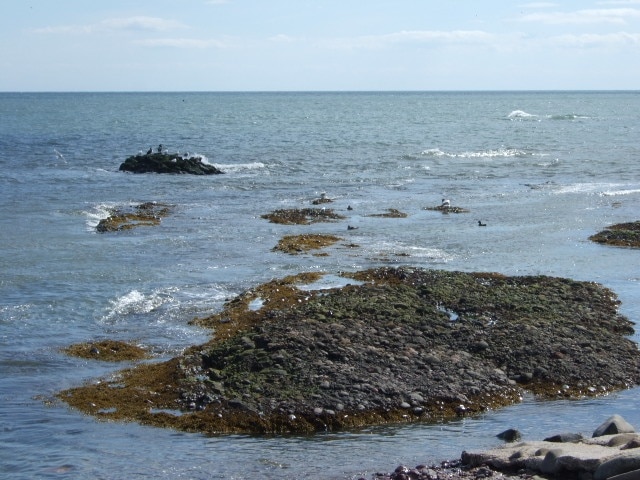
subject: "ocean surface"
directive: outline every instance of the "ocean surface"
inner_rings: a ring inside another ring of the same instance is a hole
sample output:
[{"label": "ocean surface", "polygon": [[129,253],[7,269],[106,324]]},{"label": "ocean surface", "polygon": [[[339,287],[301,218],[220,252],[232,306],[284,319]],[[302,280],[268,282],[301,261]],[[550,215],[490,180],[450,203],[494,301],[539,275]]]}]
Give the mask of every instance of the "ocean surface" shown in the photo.
[{"label": "ocean surface", "polygon": [[[589,434],[611,414],[618,413],[640,429],[640,388],[593,399],[542,402],[530,397],[513,407],[439,424],[394,425],[310,436],[205,436],[124,423],[105,423],[79,413],[54,399],[56,392],[110,375],[129,364],[103,363],[68,357],[60,350],[73,343],[104,339],[133,341],[150,348],[159,360],[173,357],[189,346],[203,342],[211,333],[187,325],[192,318],[216,312],[225,300],[264,281],[306,271],[336,273],[380,266],[403,265],[450,270],[498,272],[509,275],[551,275],[602,283],[619,295],[621,314],[640,322],[640,251],[596,245],[587,238],[610,224],[640,220],[640,92],[384,93],[0,93],[0,474],[8,478],[117,479],[353,479],[404,464],[411,466],[459,457],[461,452],[499,445],[496,434],[513,426],[531,440],[566,431]],[[171,152],[197,154],[226,173],[213,176],[130,174],[117,171],[124,158],[162,143]],[[112,209],[150,201],[165,202],[175,207],[160,225],[116,234],[96,234],[95,226]],[[280,208],[307,208],[322,192],[335,201],[327,206],[348,217],[343,221],[305,226],[272,225],[260,216]],[[285,254],[271,250],[285,234],[330,233],[345,239],[326,250],[327,256]],[[444,215],[424,208],[439,205],[443,197],[471,213]],[[371,217],[392,208],[409,215],[400,219]]]}]

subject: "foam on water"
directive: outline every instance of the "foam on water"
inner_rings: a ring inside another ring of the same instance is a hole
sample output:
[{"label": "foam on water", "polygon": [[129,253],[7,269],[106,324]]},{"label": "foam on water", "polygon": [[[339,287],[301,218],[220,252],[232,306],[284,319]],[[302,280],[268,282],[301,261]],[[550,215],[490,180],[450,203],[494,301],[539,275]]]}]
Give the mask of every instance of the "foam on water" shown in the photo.
[{"label": "foam on water", "polygon": [[111,304],[107,312],[103,317],[104,323],[111,323],[132,314],[142,314],[151,312],[167,302],[172,301],[169,292],[153,292],[149,294],[144,294],[137,290],[132,290],[126,294],[111,301]]},{"label": "foam on water", "polygon": [[266,168],[266,165],[262,162],[252,162],[248,163],[232,164],[227,164],[215,163],[214,165],[221,170],[226,173],[234,173],[242,171],[246,171],[261,170]]},{"label": "foam on water", "polygon": [[507,115],[507,118],[514,120],[531,119],[537,119],[538,115],[528,113],[522,110],[514,110]]},{"label": "foam on water", "polygon": [[517,157],[540,156],[547,156],[548,154],[543,153],[529,152],[523,149],[500,147],[501,148],[476,151],[465,151],[457,153],[453,152],[446,152],[438,148],[429,149],[422,151],[421,155],[425,156],[470,159],[481,158],[479,159],[494,158],[508,158]]}]

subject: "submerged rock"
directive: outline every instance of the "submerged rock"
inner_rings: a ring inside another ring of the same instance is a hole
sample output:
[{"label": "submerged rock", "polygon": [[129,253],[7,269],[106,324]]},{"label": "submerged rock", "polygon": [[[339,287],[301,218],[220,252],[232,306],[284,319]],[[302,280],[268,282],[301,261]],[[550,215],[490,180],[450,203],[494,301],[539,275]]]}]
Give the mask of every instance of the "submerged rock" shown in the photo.
[{"label": "submerged rock", "polygon": [[393,218],[405,218],[409,215],[405,213],[393,208],[389,208],[386,213],[367,215],[371,217]]},{"label": "submerged rock", "polygon": [[[526,389],[544,398],[576,398],[629,387],[640,382],[640,355],[635,344],[625,336],[632,333],[631,322],[616,312],[618,304],[612,291],[594,283],[545,276],[510,277],[489,273],[466,273],[403,268],[382,268],[344,275],[360,284],[313,292],[296,288],[298,282],[308,282],[310,277],[293,277],[264,284],[228,302],[220,313],[195,322],[214,329],[215,337],[207,344],[193,347],[167,363],[140,366],[118,376],[118,389],[109,387],[109,380],[63,392],[60,398],[88,413],[176,428],[206,432],[310,432],[402,421],[434,421],[438,419],[473,414],[519,401]],[[182,415],[150,414],[146,399],[163,408],[181,409]]]},{"label": "submerged rock", "polygon": [[214,166],[203,162],[201,157],[193,157],[185,158],[177,154],[152,153],[144,155],[137,155],[129,157],[120,165],[119,170],[137,173],[161,173],[202,175],[220,174],[225,173]]}]

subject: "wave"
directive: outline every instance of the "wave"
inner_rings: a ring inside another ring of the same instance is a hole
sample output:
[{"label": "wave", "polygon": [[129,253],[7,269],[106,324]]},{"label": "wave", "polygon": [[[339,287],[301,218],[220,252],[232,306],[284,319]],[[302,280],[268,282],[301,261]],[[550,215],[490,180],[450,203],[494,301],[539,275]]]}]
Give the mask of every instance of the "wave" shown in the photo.
[{"label": "wave", "polygon": [[226,173],[243,171],[252,170],[257,170],[266,168],[265,164],[261,162],[249,162],[251,163],[233,164],[218,164],[220,163],[212,164],[221,170]]},{"label": "wave", "polygon": [[118,205],[115,203],[102,203],[92,207],[90,210],[84,211],[81,213],[87,217],[86,224],[89,231],[94,231],[100,221],[109,217],[113,211]]},{"label": "wave", "polygon": [[546,154],[534,154],[521,149],[511,148],[504,148],[476,151],[468,151],[457,153],[445,152],[437,148],[422,151],[420,155],[425,156],[437,157],[456,158],[461,158],[465,159],[470,158],[497,158],[520,157],[525,157],[537,155],[542,156]]},{"label": "wave", "polygon": [[539,115],[531,114],[522,110],[515,110],[513,111],[507,115],[507,118],[512,119],[537,119]]},{"label": "wave", "polygon": [[133,290],[122,296],[110,301],[111,304],[103,319],[106,323],[112,323],[116,318],[133,314],[143,314],[151,312],[167,302],[171,300],[171,295],[156,292],[146,295],[137,290]]},{"label": "wave", "polygon": [[560,115],[549,115],[546,117],[552,120],[571,120],[586,119],[590,119],[591,117],[585,115],[575,114],[564,114]]},{"label": "wave", "polygon": [[608,183],[574,183],[576,184],[558,185],[554,192],[557,194],[571,194],[575,193],[580,194],[594,194],[602,196],[630,195],[640,193],[640,189],[634,188],[625,188],[626,184]]},{"label": "wave", "polygon": [[640,189],[624,189],[620,190],[613,190],[603,191],[599,193],[602,196],[612,196],[629,195],[636,194],[640,193]]},{"label": "wave", "polygon": [[174,286],[156,290],[149,293],[144,293],[135,289],[110,301],[105,313],[102,317],[103,322],[109,324],[117,323],[126,317],[134,315],[143,315],[153,313],[155,324],[174,323],[181,325],[185,317],[205,316],[216,312],[222,303],[227,299],[235,294],[227,288],[217,285],[195,285]]}]

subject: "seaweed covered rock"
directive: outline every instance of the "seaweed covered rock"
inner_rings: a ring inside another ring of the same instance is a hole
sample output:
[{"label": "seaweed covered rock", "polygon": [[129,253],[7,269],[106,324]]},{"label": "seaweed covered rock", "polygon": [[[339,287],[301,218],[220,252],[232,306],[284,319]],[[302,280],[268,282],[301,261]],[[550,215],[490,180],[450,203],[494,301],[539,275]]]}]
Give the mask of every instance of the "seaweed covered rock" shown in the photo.
[{"label": "seaweed covered rock", "polygon": [[62,350],[69,355],[81,358],[105,361],[129,361],[142,360],[150,357],[149,352],[144,348],[138,345],[122,341],[105,339],[99,341],[74,344]]},{"label": "seaweed covered rock", "polygon": [[159,225],[163,217],[167,216],[170,212],[171,206],[166,204],[154,202],[146,202],[126,208],[122,207],[112,209],[108,217],[100,220],[96,227],[96,231],[100,233],[125,231],[140,226],[152,226]]},{"label": "seaweed covered rock", "polygon": [[322,208],[305,208],[301,209],[279,209],[267,214],[264,214],[260,217],[268,220],[272,223],[290,225],[308,225],[312,223],[325,222],[330,222],[336,220],[344,219],[345,217],[336,213],[332,209]]},{"label": "seaweed covered rock", "polygon": [[307,235],[290,235],[284,236],[273,250],[295,255],[312,250],[320,249],[332,245],[341,240],[341,238],[333,235],[319,234],[311,234]]},{"label": "seaweed covered rock", "polygon": [[640,221],[625,223],[615,224],[588,238],[595,242],[615,246],[640,248]]},{"label": "seaweed covered rock", "polygon": [[[215,329],[215,337],[205,345],[194,347],[167,363],[141,366],[117,377],[118,389],[110,387],[109,380],[61,393],[62,399],[89,413],[159,425],[206,432],[309,432],[402,421],[426,421],[471,414],[519,401],[525,389],[546,398],[573,398],[599,394],[636,385],[640,380],[640,355],[636,345],[626,336],[632,333],[631,321],[618,314],[614,293],[598,284],[544,276],[508,277],[497,274],[452,272],[404,268],[382,268],[345,275],[355,283],[338,288],[313,291],[298,289],[295,284],[302,278],[268,282],[228,302],[220,313],[196,322]],[[151,414],[147,400],[160,407],[178,410],[180,414]]]},{"label": "seaweed covered rock", "polygon": [[220,174],[225,173],[214,166],[203,162],[201,157],[192,157],[186,158],[176,154],[152,153],[144,155],[137,155],[129,157],[120,165],[119,170],[137,173],[161,173],[202,175]]}]

